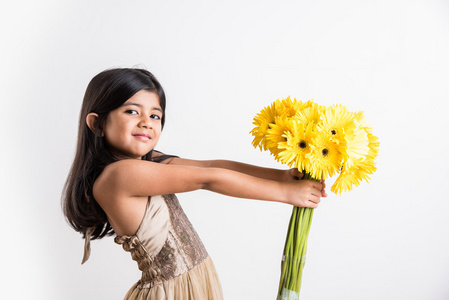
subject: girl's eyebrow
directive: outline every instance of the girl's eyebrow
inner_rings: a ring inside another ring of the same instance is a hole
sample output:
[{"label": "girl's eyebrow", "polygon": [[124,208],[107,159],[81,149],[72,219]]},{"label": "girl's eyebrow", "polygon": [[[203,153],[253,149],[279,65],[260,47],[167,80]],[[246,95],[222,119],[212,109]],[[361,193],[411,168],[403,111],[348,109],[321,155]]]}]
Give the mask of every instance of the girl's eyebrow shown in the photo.
[{"label": "girl's eyebrow", "polygon": [[[131,102],[127,102],[127,103],[122,104],[122,106],[135,106],[142,107],[142,105],[138,103]],[[162,112],[162,109],[158,107],[154,107],[151,109],[156,110]]]}]

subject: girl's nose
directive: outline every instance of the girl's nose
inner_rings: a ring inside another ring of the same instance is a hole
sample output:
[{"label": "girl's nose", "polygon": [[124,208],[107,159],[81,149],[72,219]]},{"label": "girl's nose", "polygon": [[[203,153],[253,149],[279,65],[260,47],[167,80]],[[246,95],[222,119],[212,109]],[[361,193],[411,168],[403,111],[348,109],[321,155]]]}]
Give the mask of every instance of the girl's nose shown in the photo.
[{"label": "girl's nose", "polygon": [[140,126],[143,128],[151,129],[152,127],[152,125],[151,118],[145,116],[140,120],[139,125]]}]

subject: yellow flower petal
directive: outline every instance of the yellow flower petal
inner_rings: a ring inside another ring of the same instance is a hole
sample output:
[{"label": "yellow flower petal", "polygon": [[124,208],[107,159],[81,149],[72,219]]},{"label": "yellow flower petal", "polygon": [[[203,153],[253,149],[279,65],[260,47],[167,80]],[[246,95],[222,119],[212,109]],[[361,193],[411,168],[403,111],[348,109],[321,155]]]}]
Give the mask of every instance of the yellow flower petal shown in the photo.
[{"label": "yellow flower petal", "polygon": [[295,118],[306,125],[311,124],[314,126],[319,123],[320,123],[323,110],[323,108],[319,105],[310,101],[309,101],[307,106],[302,109],[297,111]]},{"label": "yellow flower petal", "polygon": [[338,171],[341,165],[342,159],[342,154],[337,144],[330,139],[330,136],[323,132],[318,132],[313,138],[311,145],[311,150],[307,155],[306,153],[306,158],[311,162],[307,172],[309,172],[313,178],[318,179],[325,179],[329,177],[334,175],[336,171]]},{"label": "yellow flower petal", "polygon": [[356,161],[365,159],[369,153],[369,141],[367,132],[363,128],[357,127],[345,134],[346,146],[346,150],[347,160],[350,165]]},{"label": "yellow flower petal", "polygon": [[266,145],[271,154],[274,155],[275,159],[279,161],[279,154],[282,150],[279,148],[279,144],[287,141],[286,135],[288,132],[291,134],[293,130],[293,126],[291,121],[288,118],[276,117],[275,122],[268,131],[266,138]]},{"label": "yellow flower petal", "polygon": [[289,119],[291,131],[285,132],[284,136],[286,140],[279,143],[279,147],[280,151],[278,154],[278,159],[282,162],[290,166],[294,165],[298,170],[308,170],[310,167],[310,161],[306,158],[306,154],[307,154],[311,151],[310,144],[312,141],[313,135],[312,126],[306,126],[302,123],[293,118]]},{"label": "yellow flower petal", "polygon": [[265,138],[267,134],[270,127],[275,124],[275,119],[277,115],[274,102],[270,105],[261,110],[261,112],[257,114],[253,121],[253,125],[255,125],[254,129],[250,132],[254,137],[252,144],[255,148],[258,147],[262,150],[267,150],[266,142]]},{"label": "yellow flower petal", "polygon": [[333,106],[325,108],[321,118],[321,121],[318,125],[319,130],[326,132],[330,136],[331,140],[338,144],[343,144],[343,147],[346,147],[345,133],[355,129],[354,117],[352,113],[345,107],[341,105],[333,105]]},{"label": "yellow flower petal", "polygon": [[362,180],[368,181],[371,177],[369,175],[373,174],[376,170],[376,168],[374,160],[368,159],[355,161],[351,165],[343,164],[342,170],[339,176],[331,187],[331,191],[335,193],[341,194],[342,192],[346,192],[352,190],[353,186],[358,186]]}]

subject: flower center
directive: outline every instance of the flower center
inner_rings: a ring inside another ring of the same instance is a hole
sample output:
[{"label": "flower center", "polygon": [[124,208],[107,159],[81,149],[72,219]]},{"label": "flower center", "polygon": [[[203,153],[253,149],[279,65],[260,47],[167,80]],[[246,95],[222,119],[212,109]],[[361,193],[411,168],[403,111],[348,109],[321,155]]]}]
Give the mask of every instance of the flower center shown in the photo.
[{"label": "flower center", "polygon": [[322,150],[322,154],[323,156],[327,156],[329,152],[329,150],[325,148],[325,149]]},{"label": "flower center", "polygon": [[300,141],[298,145],[301,149],[305,149],[307,147],[307,143],[306,142],[302,140],[303,141]]},{"label": "flower center", "polygon": [[337,131],[334,129],[332,129],[331,132],[332,135],[336,135]]}]

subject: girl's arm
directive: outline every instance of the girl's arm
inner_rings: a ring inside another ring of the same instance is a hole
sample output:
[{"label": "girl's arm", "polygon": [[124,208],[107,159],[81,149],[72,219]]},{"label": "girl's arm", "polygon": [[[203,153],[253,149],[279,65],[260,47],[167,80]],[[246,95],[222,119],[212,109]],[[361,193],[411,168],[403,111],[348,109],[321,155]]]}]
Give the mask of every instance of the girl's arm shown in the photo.
[{"label": "girl's arm", "polygon": [[171,159],[167,160],[167,163],[170,164],[192,166],[207,168],[221,168],[231,170],[249,175],[260,178],[278,181],[282,182],[294,180],[300,178],[304,175],[295,169],[281,170],[280,169],[266,168],[257,166],[234,161],[224,160],[203,160],[205,161],[187,159],[176,157]]},{"label": "girl's arm", "polygon": [[[221,168],[231,170],[242,173],[252,176],[264,179],[273,180],[281,182],[291,181],[300,179],[305,175],[294,168],[283,170],[270,168],[266,168],[257,166],[234,161],[224,160],[206,160],[202,161],[198,160],[193,160],[176,157],[175,158],[167,160],[168,164],[184,165],[189,166],[194,166],[206,168]],[[325,191],[325,184],[324,180],[320,181],[323,186],[321,196],[326,197],[327,195]]]},{"label": "girl's arm", "polygon": [[226,195],[234,197],[280,202],[302,207],[316,208],[320,200],[322,187],[321,183],[309,180],[293,181],[279,181],[260,178],[225,168],[206,167],[178,164],[163,164],[137,160],[122,160],[107,166],[95,182],[94,189],[94,195],[99,194],[103,199],[108,197],[111,201],[135,197],[167,194],[185,192],[201,189],[209,190]]}]

